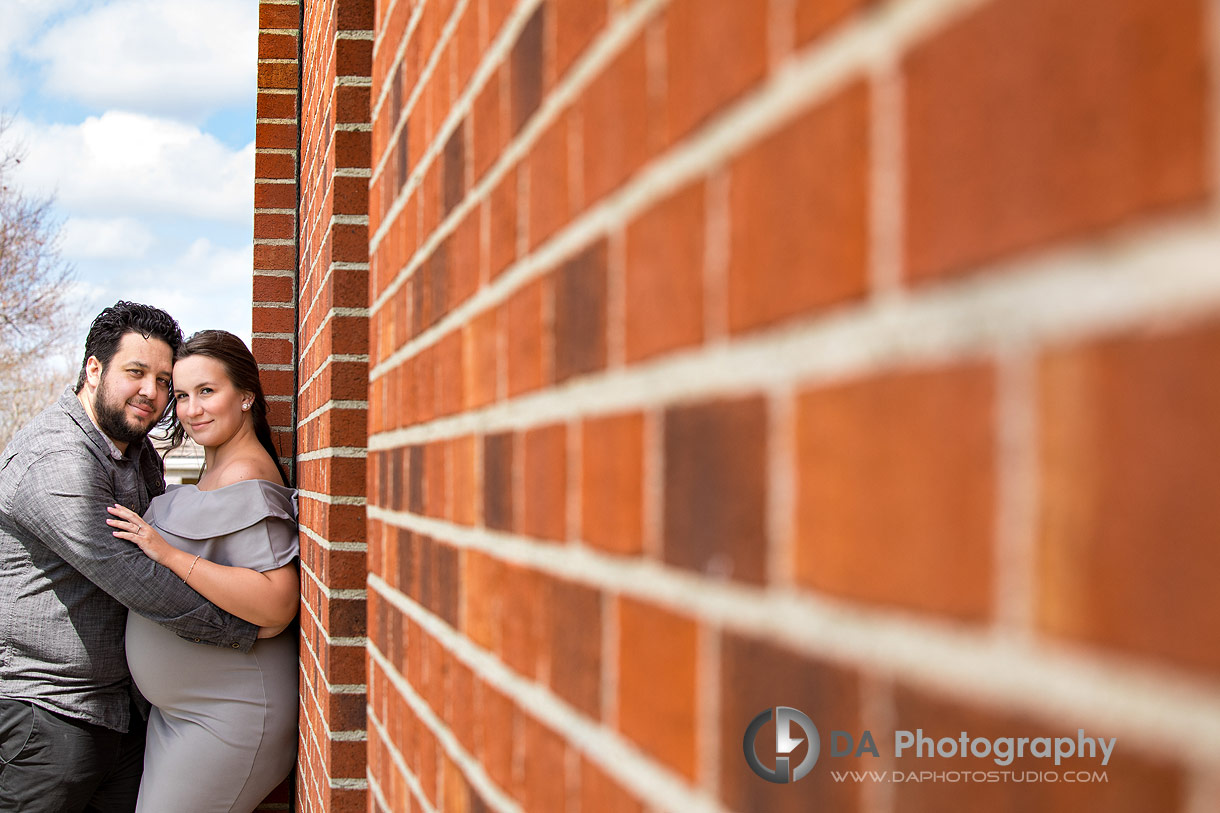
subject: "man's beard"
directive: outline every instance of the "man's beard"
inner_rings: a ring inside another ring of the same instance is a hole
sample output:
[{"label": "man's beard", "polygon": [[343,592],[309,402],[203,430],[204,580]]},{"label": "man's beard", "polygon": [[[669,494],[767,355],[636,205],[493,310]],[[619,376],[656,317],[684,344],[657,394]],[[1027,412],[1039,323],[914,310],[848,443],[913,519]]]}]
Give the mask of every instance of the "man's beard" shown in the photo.
[{"label": "man's beard", "polygon": [[[105,373],[103,372],[96,394],[94,405],[94,414],[100,430],[114,441],[124,443],[136,443],[144,439],[156,424],[161,416],[154,413],[146,426],[138,423],[132,424],[133,419],[125,413],[125,401],[115,406],[110,403],[105,383]],[[155,405],[149,400],[140,396],[136,396],[129,400],[134,404],[145,405],[151,408]]]}]

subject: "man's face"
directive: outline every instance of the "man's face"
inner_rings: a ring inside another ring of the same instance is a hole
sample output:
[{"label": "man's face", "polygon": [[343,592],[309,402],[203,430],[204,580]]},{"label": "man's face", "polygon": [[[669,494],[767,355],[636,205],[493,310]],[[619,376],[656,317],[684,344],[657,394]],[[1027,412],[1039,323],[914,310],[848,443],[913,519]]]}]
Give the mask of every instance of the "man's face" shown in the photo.
[{"label": "man's face", "polygon": [[93,404],[94,415],[101,430],[118,444],[128,444],[143,439],[162,416],[169,401],[171,388],[172,352],[168,344],[156,337],[145,338],[139,333],[129,332],[122,337],[116,354],[100,373]]}]

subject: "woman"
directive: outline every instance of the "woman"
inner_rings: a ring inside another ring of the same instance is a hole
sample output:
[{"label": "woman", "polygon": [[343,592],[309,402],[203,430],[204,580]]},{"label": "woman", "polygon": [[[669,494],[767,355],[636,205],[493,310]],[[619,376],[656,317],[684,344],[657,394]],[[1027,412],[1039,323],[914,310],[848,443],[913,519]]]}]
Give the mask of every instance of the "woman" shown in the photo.
[{"label": "woman", "polygon": [[281,630],[294,619],[299,603],[295,496],[275,458],[256,361],[241,339],[224,331],[200,331],[187,340],[174,364],[175,446],[185,433],[205,449],[204,473],[197,485],[172,485],[152,502],[144,518],[119,505],[109,509],[115,536],[137,543],[149,557],[170,569],[218,607],[264,628],[249,654],[190,642],[136,614],[129,614],[126,641],[128,663],[135,683],[154,708],[151,712],[137,812],[250,811],[291,772],[296,750],[298,644],[294,636],[261,637]]}]

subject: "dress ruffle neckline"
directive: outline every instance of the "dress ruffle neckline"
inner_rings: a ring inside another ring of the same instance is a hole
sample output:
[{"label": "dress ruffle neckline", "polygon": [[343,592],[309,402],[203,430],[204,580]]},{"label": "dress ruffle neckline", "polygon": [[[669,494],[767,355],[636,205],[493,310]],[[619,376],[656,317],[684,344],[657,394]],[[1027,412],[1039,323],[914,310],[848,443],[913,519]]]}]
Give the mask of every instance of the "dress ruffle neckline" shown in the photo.
[{"label": "dress ruffle neckline", "polygon": [[177,484],[168,486],[166,493],[153,500],[145,517],[160,528],[185,539],[206,539],[226,535],[251,526],[269,517],[295,522],[297,517],[297,490],[264,480],[253,479],[241,481],[213,490],[200,490],[195,484]]}]

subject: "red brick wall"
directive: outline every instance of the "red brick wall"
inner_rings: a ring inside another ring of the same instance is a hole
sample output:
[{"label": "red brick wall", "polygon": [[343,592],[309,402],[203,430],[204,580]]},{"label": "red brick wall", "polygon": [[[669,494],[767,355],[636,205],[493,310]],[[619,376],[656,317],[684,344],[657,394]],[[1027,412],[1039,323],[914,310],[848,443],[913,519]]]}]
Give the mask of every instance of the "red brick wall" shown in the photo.
[{"label": "red brick wall", "polygon": [[367,784],[365,776],[365,461],[368,361],[368,271],[369,83],[372,42],[372,0],[306,0],[303,6],[300,221],[297,429],[303,581],[301,734],[297,784],[298,811],[364,810]]},{"label": "red brick wall", "polygon": [[[438,810],[736,810],[1097,809],[1205,811],[1220,797],[1220,553],[1220,377],[1220,208],[1216,195],[1220,7],[1212,0],[759,0],[384,0],[358,22],[344,23],[345,3],[305,3],[297,455],[306,521],[301,809]],[[891,756],[895,727],[948,735],[1118,737],[1106,784],[835,783],[829,769],[921,770],[929,765]],[[823,731],[823,762],[797,786],[768,785],[745,766],[741,738],[754,715],[777,704],[801,708]],[[334,65],[354,64],[345,29],[371,30],[371,127],[343,129]],[[873,730],[883,757],[831,760],[827,732]],[[337,183],[363,157],[368,187],[367,225]],[[340,283],[341,250],[368,250],[367,288]]]},{"label": "red brick wall", "polygon": [[297,228],[296,224],[298,129],[298,43],[300,10],[297,0],[259,0],[258,83],[256,114],[253,311],[252,350],[260,365],[274,439],[286,469],[294,467],[295,445],[295,405]]},{"label": "red brick wall", "polygon": [[[297,401],[296,396],[297,326],[297,175],[299,103],[299,46],[300,8],[297,0],[260,0],[256,116],[256,133],[252,345],[269,408],[268,417],[284,468],[295,474]],[[290,777],[259,806],[258,810],[292,810],[294,777]]]}]

